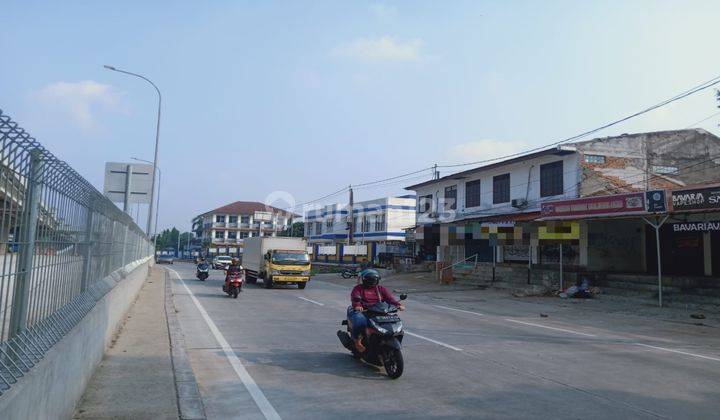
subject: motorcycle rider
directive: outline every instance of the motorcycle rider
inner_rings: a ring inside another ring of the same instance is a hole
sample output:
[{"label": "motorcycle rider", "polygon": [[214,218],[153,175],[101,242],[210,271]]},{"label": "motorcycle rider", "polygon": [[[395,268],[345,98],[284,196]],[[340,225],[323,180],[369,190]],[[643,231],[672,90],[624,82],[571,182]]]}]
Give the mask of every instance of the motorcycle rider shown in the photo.
[{"label": "motorcycle rider", "polygon": [[230,263],[226,269],[225,287],[227,287],[229,283],[230,278],[234,275],[243,276],[244,274],[244,269],[239,263],[238,258],[232,258]]},{"label": "motorcycle rider", "polygon": [[374,269],[365,269],[360,272],[358,276],[361,282],[352,289],[351,296],[351,305],[348,309],[347,313],[347,317],[352,327],[351,331],[351,335],[357,350],[361,353],[365,351],[365,347],[362,343],[362,339],[361,335],[368,326],[367,318],[363,312],[368,308],[380,302],[385,302],[395,306],[400,310],[404,310],[404,307],[398,299],[387,289],[383,286],[379,284],[381,277],[378,271]]},{"label": "motorcycle rider", "polygon": [[198,259],[197,266],[198,269],[202,267],[200,266],[203,266],[203,268],[208,265],[208,264],[203,256]]}]

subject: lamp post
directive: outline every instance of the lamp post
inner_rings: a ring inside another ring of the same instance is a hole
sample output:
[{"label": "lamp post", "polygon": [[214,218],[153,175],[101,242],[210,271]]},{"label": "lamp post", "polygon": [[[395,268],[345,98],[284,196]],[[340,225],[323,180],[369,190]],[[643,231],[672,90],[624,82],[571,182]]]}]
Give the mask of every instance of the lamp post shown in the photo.
[{"label": "lamp post", "polygon": [[[156,241],[157,243],[157,232],[158,218],[160,199],[160,190],[162,182],[162,173],[160,167],[154,166],[158,173],[158,185],[157,204],[155,207],[155,223],[153,231],[154,236],[153,239],[154,246],[157,251]],[[131,157],[131,159],[137,161],[152,164],[152,162],[150,161],[134,157]],[[150,221],[153,219],[149,216],[148,229],[150,226]],[[153,176],[154,179],[154,173]]]},{"label": "lamp post", "polygon": [[152,163],[153,167],[152,182],[152,186],[150,198],[150,203],[148,213],[148,218],[146,230],[146,234],[150,235],[151,229],[154,199],[155,181],[155,169],[157,168],[158,154],[161,113],[162,96],[158,87],[149,79],[142,75],[119,69],[115,67],[104,64],[104,68],[113,71],[137,77],[142,79],[149,83],[156,91],[158,95],[158,107],[157,116],[156,135],[154,151],[154,158]]}]

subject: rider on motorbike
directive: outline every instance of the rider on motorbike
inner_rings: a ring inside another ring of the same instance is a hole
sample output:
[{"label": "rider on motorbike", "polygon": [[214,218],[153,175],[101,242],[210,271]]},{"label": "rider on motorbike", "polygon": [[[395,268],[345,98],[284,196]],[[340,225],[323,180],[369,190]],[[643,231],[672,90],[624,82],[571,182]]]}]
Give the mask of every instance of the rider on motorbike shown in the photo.
[{"label": "rider on motorbike", "polygon": [[200,257],[198,260],[197,264],[197,268],[201,268],[201,266],[205,269],[208,264],[204,257]]},{"label": "rider on motorbike", "polygon": [[226,270],[226,274],[225,283],[227,285],[232,275],[236,275],[241,276],[244,274],[244,268],[239,264],[239,260],[236,258],[232,258],[231,263],[227,266]]},{"label": "rider on motorbike", "polygon": [[368,308],[380,302],[385,302],[395,306],[400,310],[404,310],[404,306],[400,302],[389,290],[379,284],[381,277],[378,271],[374,269],[365,269],[359,273],[360,284],[356,285],[351,292],[351,305],[348,309],[347,313],[347,317],[352,327],[351,336],[355,343],[356,349],[361,353],[365,351],[361,335],[368,326],[367,318],[363,312]]}]

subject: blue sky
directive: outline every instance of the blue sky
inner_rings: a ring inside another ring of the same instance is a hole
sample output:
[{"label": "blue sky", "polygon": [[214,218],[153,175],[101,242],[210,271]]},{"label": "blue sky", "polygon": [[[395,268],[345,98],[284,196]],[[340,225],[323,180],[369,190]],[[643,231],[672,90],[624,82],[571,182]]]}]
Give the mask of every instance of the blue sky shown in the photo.
[{"label": "blue sky", "polygon": [[[375,2],[371,1],[265,2],[49,2],[5,0],[0,14],[2,61],[0,68],[0,108],[101,189],[104,161],[126,161],[131,155],[151,159],[156,101],[154,91],[139,80],[102,69],[105,63],[149,76],[164,93],[159,165],[164,171],[160,226],[176,225],[187,229],[193,215],[234,200],[264,200],[275,191],[286,191],[298,202],[314,199],[349,185],[392,176],[437,164],[472,161],[553,142],[646,107],[720,74],[720,58],[716,46],[720,3],[715,1],[562,1],[449,1]],[[718,111],[712,90],[707,91],[599,134],[603,135],[684,128]],[[356,200],[403,192],[402,187],[422,180],[416,177],[393,185],[357,190]],[[719,135],[720,115],[697,125]]]}]

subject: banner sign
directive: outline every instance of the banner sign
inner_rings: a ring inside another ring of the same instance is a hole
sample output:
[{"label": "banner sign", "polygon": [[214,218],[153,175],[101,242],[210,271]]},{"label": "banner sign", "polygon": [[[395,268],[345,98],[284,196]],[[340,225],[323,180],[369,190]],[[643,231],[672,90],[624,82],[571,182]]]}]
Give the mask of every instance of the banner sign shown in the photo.
[{"label": "banner sign", "polygon": [[641,192],[635,193],[623,194],[583,198],[542,203],[541,210],[542,217],[573,218],[588,216],[615,215],[645,213],[645,194]]},{"label": "banner sign", "polygon": [[720,221],[709,221],[705,222],[693,222],[675,223],[671,224],[673,232],[703,232],[720,231]]},{"label": "banner sign", "polygon": [[647,212],[652,213],[665,213],[667,210],[666,199],[666,195],[664,190],[656,190],[652,191],[646,191],[645,195],[646,204],[646,208]]},{"label": "banner sign", "polygon": [[674,211],[683,210],[705,210],[720,209],[720,186],[715,187],[679,190],[677,190],[672,192],[672,205]]}]

